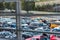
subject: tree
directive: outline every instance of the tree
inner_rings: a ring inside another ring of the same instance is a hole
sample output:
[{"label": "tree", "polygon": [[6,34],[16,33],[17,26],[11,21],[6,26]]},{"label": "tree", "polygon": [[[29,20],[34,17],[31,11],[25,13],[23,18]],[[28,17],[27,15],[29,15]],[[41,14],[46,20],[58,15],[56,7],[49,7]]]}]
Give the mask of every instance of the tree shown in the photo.
[{"label": "tree", "polygon": [[35,6],[35,2],[27,2],[23,0],[22,0],[21,5],[22,3],[22,10],[26,10],[28,14],[28,11],[33,10],[34,10]]},{"label": "tree", "polygon": [[7,2],[5,4],[5,8],[10,9],[11,9],[10,4],[11,3]]},{"label": "tree", "polygon": [[27,2],[23,0],[22,0],[21,5],[22,3],[22,9],[25,10],[29,10],[27,9],[32,10],[33,10],[35,5],[35,2],[28,2],[30,1]]},{"label": "tree", "polygon": [[0,2],[0,10],[4,10],[3,2]]},{"label": "tree", "polygon": [[8,9],[14,9],[15,10],[16,9],[16,5],[15,2],[5,2],[5,6],[4,7]]},{"label": "tree", "polygon": [[11,9],[17,10],[16,9],[16,3],[15,2],[11,2],[10,5]]}]

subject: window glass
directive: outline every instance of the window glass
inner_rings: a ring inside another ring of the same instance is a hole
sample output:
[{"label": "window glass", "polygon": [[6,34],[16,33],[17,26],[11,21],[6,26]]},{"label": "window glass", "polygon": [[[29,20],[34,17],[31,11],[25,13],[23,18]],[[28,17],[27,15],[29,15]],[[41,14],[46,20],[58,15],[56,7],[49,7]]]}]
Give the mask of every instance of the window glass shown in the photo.
[{"label": "window glass", "polygon": [[58,1],[56,0],[22,0],[21,3],[22,13],[28,13],[41,14],[60,14],[57,12],[60,12],[60,4],[59,0]]},{"label": "window glass", "polygon": [[[22,29],[23,30],[28,30],[33,31],[31,30],[40,31],[38,32],[24,32],[26,31],[22,32],[22,36],[24,34],[27,35],[29,34],[30,36],[26,38],[25,37],[27,36],[23,36],[26,40],[32,39],[30,40],[37,40],[43,35],[48,35],[48,38],[46,39],[51,39],[50,36],[53,34],[51,34],[45,33],[38,33],[41,32],[56,32],[54,33],[60,32],[60,17],[59,19],[60,16],[31,16],[29,17],[25,16],[21,16],[21,21],[20,19],[21,23],[20,21]],[[54,34],[52,35],[56,35],[58,38],[59,36],[58,37],[57,34]],[[36,37],[39,37],[39,38],[36,39]],[[39,36],[39,35],[40,35],[41,36]]]},{"label": "window glass", "polygon": [[14,2],[0,2],[0,12],[15,12],[16,10],[16,3]]},{"label": "window glass", "polygon": [[16,20],[15,16],[0,16],[0,27],[7,28],[16,28]]},{"label": "window glass", "polygon": [[0,16],[0,40],[16,40],[17,34],[16,36],[16,31],[13,30],[16,30],[16,17],[14,16]]}]

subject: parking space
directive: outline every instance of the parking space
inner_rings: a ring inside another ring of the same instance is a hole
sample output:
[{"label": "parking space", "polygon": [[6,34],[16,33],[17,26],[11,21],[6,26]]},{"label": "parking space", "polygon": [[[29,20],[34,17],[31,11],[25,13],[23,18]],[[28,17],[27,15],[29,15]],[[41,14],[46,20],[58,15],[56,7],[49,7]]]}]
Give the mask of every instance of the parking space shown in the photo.
[{"label": "parking space", "polygon": [[8,39],[0,38],[0,40],[10,40]]}]

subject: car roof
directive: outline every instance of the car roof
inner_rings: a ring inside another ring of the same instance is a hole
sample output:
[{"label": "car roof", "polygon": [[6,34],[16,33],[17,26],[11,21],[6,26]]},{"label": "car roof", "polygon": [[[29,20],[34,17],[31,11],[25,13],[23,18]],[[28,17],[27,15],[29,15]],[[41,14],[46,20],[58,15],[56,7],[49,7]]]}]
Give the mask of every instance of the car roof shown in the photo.
[{"label": "car roof", "polygon": [[34,36],[30,38],[24,39],[27,40],[32,40],[32,38],[39,39],[40,39],[40,35],[36,35],[38,36]]}]

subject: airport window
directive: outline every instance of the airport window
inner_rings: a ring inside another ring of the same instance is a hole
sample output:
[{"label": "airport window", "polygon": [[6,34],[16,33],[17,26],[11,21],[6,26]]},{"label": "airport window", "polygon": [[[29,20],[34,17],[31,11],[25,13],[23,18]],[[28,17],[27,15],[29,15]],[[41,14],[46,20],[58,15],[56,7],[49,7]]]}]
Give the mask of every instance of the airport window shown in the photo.
[{"label": "airport window", "polygon": [[60,13],[59,15],[60,11],[59,9],[60,9],[59,5],[60,7],[60,3],[59,0],[56,2],[56,0],[55,1],[53,0],[25,0],[27,1],[23,0],[3,0],[3,2],[0,2],[0,39],[3,40],[60,40]]}]

